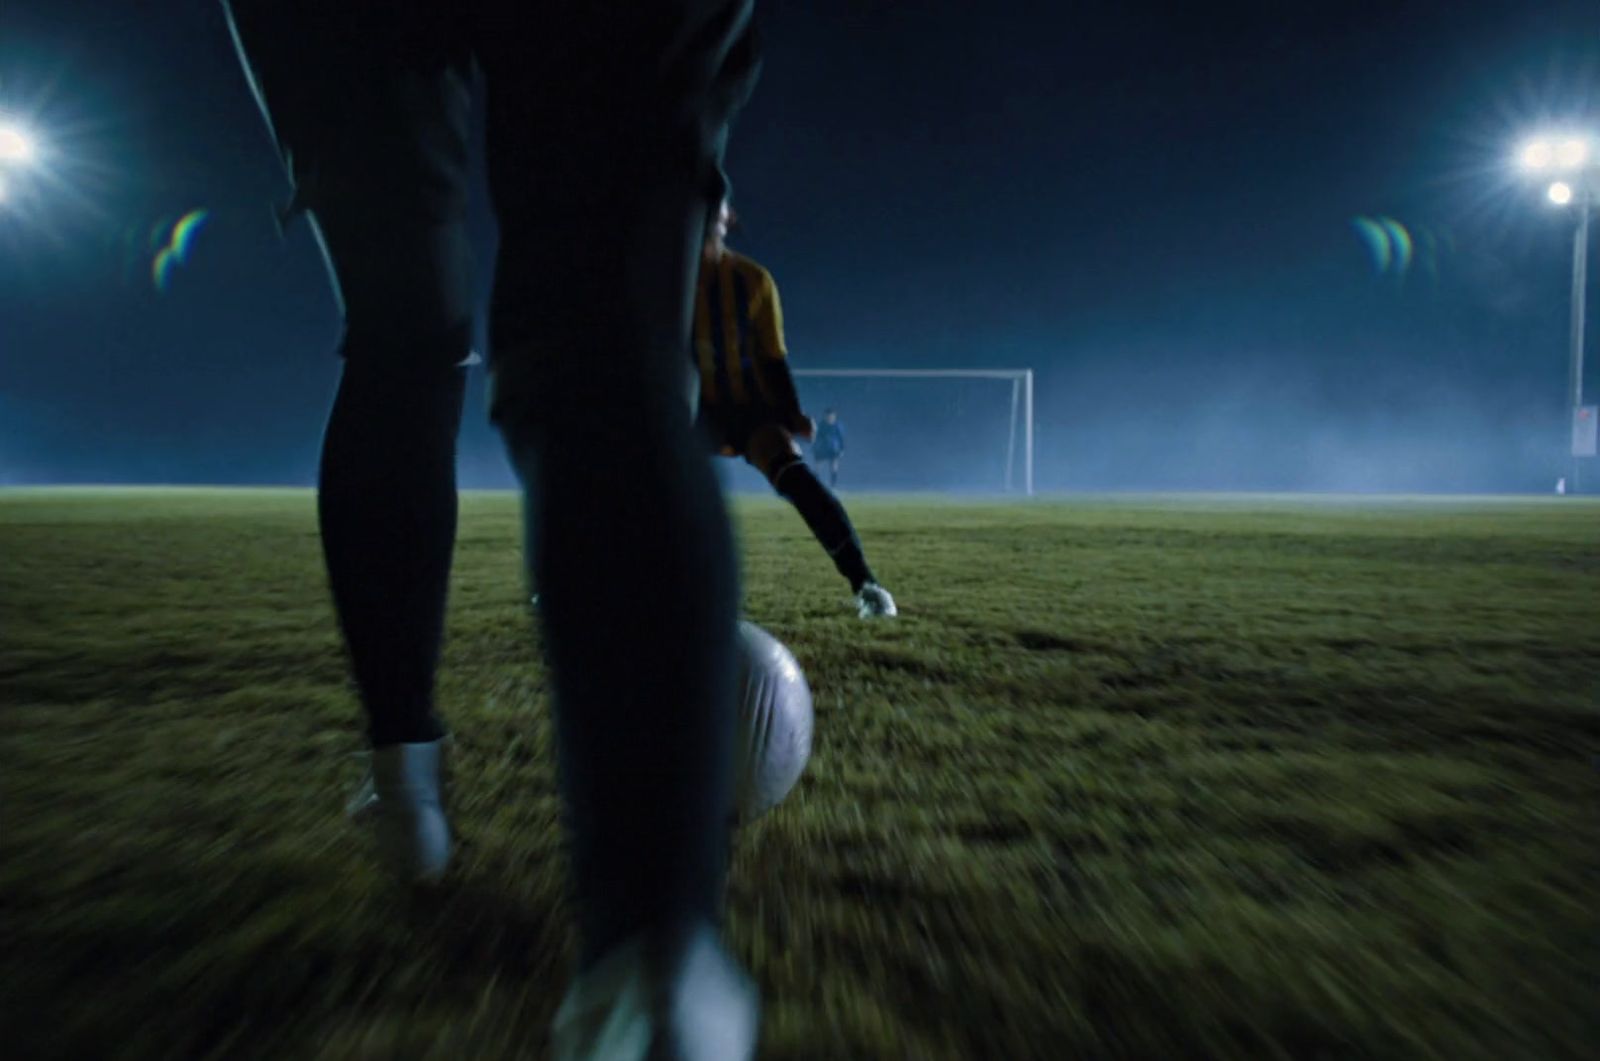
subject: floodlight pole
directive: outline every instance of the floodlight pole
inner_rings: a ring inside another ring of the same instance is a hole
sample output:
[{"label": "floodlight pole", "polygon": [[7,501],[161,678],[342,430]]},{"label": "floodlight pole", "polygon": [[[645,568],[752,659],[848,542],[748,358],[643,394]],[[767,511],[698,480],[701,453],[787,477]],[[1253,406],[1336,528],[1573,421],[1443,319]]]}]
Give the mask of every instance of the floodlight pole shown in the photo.
[{"label": "floodlight pole", "polygon": [[[1586,294],[1587,290],[1587,264],[1590,220],[1594,197],[1590,182],[1584,181],[1580,188],[1577,206],[1579,217],[1574,238],[1570,336],[1569,379],[1570,412],[1568,429],[1572,439],[1571,449],[1576,450],[1576,432],[1583,401],[1583,372]],[[1581,459],[1574,451],[1572,458],[1572,491],[1579,492]]]}]

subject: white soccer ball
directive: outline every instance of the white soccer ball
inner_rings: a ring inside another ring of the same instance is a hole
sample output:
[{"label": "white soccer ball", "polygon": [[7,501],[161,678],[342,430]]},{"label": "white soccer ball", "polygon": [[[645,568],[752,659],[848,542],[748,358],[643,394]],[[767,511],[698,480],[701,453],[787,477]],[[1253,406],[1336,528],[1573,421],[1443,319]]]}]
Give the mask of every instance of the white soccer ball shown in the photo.
[{"label": "white soccer ball", "polygon": [[739,655],[738,720],[736,751],[739,765],[736,777],[735,816],[739,822],[750,822],[782,801],[798,781],[810,756],[814,718],[811,692],[801,668],[786,646],[755,624],[741,620],[738,630]]}]

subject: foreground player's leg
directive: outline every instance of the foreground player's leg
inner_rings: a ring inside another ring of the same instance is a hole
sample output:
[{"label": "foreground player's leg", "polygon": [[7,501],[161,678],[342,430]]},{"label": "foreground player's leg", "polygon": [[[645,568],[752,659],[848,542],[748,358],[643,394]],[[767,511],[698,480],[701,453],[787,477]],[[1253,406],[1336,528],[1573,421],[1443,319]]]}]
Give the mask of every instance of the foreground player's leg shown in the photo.
[{"label": "foreground player's leg", "polygon": [[556,727],[582,946],[582,971],[556,1017],[556,1057],[747,1059],[755,1043],[756,1004],[751,990],[718,941],[733,772],[736,570],[730,529],[709,460],[694,435],[682,394],[692,269],[704,219],[699,190],[720,153],[728,113],[752,59],[738,43],[748,24],[749,0],[683,0],[654,6],[572,5],[566,34],[485,42],[491,183],[502,230],[494,312],[494,416],[533,500],[529,544],[555,689]]},{"label": "foreground player's leg", "polygon": [[434,689],[456,525],[455,442],[461,416],[472,313],[466,232],[467,102],[464,61],[444,55],[437,28],[394,12],[231,0],[228,16],[248,74],[295,184],[295,204],[314,216],[345,317],[345,368],[325,435],[319,478],[318,511],[329,581],[374,749],[373,770],[359,808],[372,812],[384,858],[404,877],[431,880],[443,872],[451,847],[440,794],[443,725],[434,712]]},{"label": "foreground player's leg", "polygon": [[361,701],[367,712],[373,759],[369,778],[350,809],[373,818],[382,859],[403,879],[436,880],[448,865],[451,843],[442,794],[445,726],[434,710],[435,675],[439,659],[457,517],[454,459],[466,370],[450,367],[412,377],[377,370],[368,363],[347,362],[325,437],[318,494],[318,512],[329,580]]},{"label": "foreground player's leg", "polygon": [[361,699],[368,713],[370,740],[374,747],[439,740],[446,730],[434,710],[433,691],[440,650],[457,519],[455,445],[464,399],[465,370],[450,367],[403,376],[369,363],[347,362],[324,438],[319,480],[318,516],[330,585]]},{"label": "foreground player's leg", "polygon": [[442,876],[451,856],[451,837],[444,805],[444,725],[435,712],[434,697],[458,515],[455,466],[471,334],[469,245],[462,218],[430,223],[426,215],[374,218],[337,200],[311,206],[346,310],[345,368],[326,432],[319,479],[318,509],[330,586],[368,724],[373,753],[368,806],[383,859],[402,878],[429,882]]},{"label": "foreground player's leg", "polygon": [[[527,538],[556,694],[557,738],[578,905],[583,975],[557,1017],[557,1054],[566,1057],[644,1057],[644,1053],[611,1053],[605,1037],[618,1021],[648,1042],[691,1034],[682,1005],[711,1007],[695,1025],[729,1026],[736,1042],[754,1041],[754,1002],[716,941],[726,860],[725,819],[732,803],[733,645],[737,592],[731,532],[708,459],[696,444],[682,400],[650,362],[674,358],[678,344],[652,348],[593,319],[582,333],[555,340],[556,349],[497,348],[497,409],[511,460],[537,497]],[[528,366],[527,400],[512,405],[503,386],[514,356]],[[744,1057],[740,1050],[680,1056]],[[703,990],[713,995],[706,1003],[681,998]]]},{"label": "foreground player's leg", "polygon": [[[319,481],[318,512],[330,585],[362,702],[367,712],[373,755],[368,805],[355,808],[373,814],[381,856],[402,878],[436,880],[449,863],[451,843],[442,790],[445,727],[434,711],[435,676],[439,661],[458,512],[454,459],[464,394],[470,317],[452,322],[435,317],[404,312],[402,299],[386,299],[385,330],[361,328],[366,301],[350,297],[353,276],[370,285],[384,270],[366,259],[393,253],[397,232],[392,224],[382,240],[324,210],[318,216],[350,317],[345,368],[325,436]],[[439,265],[438,233],[427,233],[409,241],[409,251],[391,260]],[[465,234],[460,232],[458,248],[443,253],[465,259]],[[392,276],[391,288],[402,294],[413,284]],[[392,326],[408,324],[415,330],[397,335]]]}]

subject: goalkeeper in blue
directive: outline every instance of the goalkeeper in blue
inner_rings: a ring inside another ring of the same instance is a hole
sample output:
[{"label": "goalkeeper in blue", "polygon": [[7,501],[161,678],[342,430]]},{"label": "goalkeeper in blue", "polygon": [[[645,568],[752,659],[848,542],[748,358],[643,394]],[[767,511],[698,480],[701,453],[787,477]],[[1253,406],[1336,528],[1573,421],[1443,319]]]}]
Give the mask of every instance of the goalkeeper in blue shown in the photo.
[{"label": "goalkeeper in blue", "polygon": [[845,431],[836,411],[832,408],[825,410],[822,422],[818,424],[816,435],[811,445],[812,457],[819,469],[826,467],[829,472],[829,489],[837,489],[839,465],[845,446]]},{"label": "goalkeeper in blue", "polygon": [[725,239],[733,217],[726,179],[719,170],[712,178],[708,196],[708,222],[695,299],[692,354],[698,371],[699,420],[720,456],[743,458],[764,475],[777,493],[793,505],[851,587],[860,618],[893,617],[898,613],[892,595],[877,581],[866,560],[862,544],[842,504],[805,462],[796,441],[816,438],[818,425],[802,411],[787,359],[779,294],[771,275],[760,264],[726,247]]}]

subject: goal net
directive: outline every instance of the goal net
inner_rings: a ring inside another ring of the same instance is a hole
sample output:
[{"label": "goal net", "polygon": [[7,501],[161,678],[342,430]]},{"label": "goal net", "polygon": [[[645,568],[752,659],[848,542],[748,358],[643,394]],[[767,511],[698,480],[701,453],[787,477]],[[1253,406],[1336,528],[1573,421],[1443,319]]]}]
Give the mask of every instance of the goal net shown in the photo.
[{"label": "goal net", "polygon": [[[853,490],[1032,494],[1034,457],[1033,372],[1027,369],[807,369],[794,370],[805,410],[820,421],[826,409],[834,409],[845,430],[845,452],[840,464],[839,487]],[[741,488],[761,484],[739,482]]]}]

